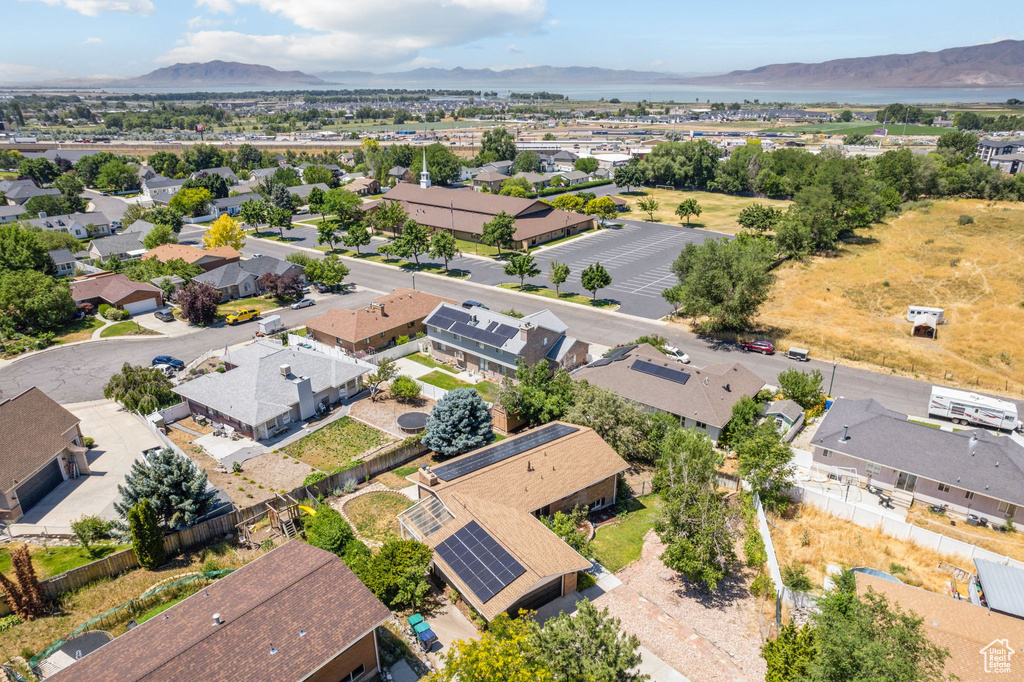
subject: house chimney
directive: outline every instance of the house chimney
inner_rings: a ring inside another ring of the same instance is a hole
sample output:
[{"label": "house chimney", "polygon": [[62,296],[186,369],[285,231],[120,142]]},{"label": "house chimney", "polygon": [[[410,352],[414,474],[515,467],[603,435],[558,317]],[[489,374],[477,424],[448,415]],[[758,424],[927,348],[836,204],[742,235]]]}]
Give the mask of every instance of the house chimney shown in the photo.
[{"label": "house chimney", "polygon": [[533,328],[533,324],[529,322],[525,322],[520,328],[520,339],[527,342],[529,333]]},{"label": "house chimney", "polygon": [[217,613],[213,614],[213,620],[212,625],[215,626],[221,625],[224,623],[221,619],[221,615],[220,613]]},{"label": "house chimney", "polygon": [[382,316],[386,316],[385,309],[385,304],[382,302],[378,302],[380,303],[376,303],[376,304],[379,309],[379,311]]},{"label": "house chimney", "polygon": [[316,408],[310,378],[305,376],[301,376],[295,378],[292,382],[296,389],[301,420],[311,419],[315,414]]},{"label": "house chimney", "polygon": [[282,376],[287,378],[291,373],[291,366],[288,364],[282,364],[279,369]]},{"label": "house chimney", "polygon": [[845,442],[849,440],[848,431],[848,425],[844,425],[843,435],[841,439],[841,442]]}]

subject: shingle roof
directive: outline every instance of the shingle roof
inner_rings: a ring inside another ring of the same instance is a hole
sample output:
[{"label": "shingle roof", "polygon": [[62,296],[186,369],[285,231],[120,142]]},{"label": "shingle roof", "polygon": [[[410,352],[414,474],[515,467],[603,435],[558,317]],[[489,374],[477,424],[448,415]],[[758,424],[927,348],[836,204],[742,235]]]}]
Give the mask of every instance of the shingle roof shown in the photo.
[{"label": "shingle roof", "polygon": [[37,388],[33,387],[0,403],[0,490],[8,490],[27,478],[71,443],[64,435],[68,430],[73,428],[80,420]]},{"label": "shingle roof", "polygon": [[[1024,449],[1011,438],[994,435],[985,430],[945,431],[909,421],[906,414],[886,409],[873,399],[850,400],[838,398],[826,414],[812,441],[812,445],[831,450],[986,496],[1018,504],[1024,504]],[[844,427],[848,427],[847,438],[843,441]]]},{"label": "shingle roof", "polygon": [[167,178],[161,175],[159,175],[145,180],[143,184],[150,189],[157,189],[184,185],[185,180],[181,179],[177,179]]},{"label": "shingle roof", "polygon": [[0,205],[0,218],[3,218],[20,215],[25,212],[23,206],[13,205],[8,205]]},{"label": "shingle roof", "polygon": [[[437,495],[455,516],[423,540],[434,548],[474,519],[504,548],[523,565],[526,571],[484,604],[474,604],[486,618],[491,619],[511,606],[546,577],[587,569],[591,564],[562,541],[531,513],[627,469],[628,465],[596,432],[586,427],[576,427],[576,431],[560,438],[447,482],[442,482],[426,489]],[[472,594],[453,569],[435,554],[435,562],[441,565],[463,595]],[[496,446],[492,445],[450,460],[445,465],[472,457]],[[502,444],[529,436],[535,429],[504,440]]]},{"label": "shingle roof", "polygon": [[787,399],[774,401],[766,408],[764,414],[768,415],[775,414],[779,414],[784,416],[791,420],[796,420],[803,413],[803,408],[795,402]]},{"label": "shingle roof", "polygon": [[46,230],[52,230],[71,229],[75,224],[84,228],[88,225],[105,226],[110,224],[110,220],[101,212],[77,212],[75,213],[30,218],[24,221],[35,227]]},{"label": "shingle roof", "polygon": [[506,175],[497,171],[486,170],[478,173],[474,179],[485,182],[490,182],[503,181],[510,178]]},{"label": "shingle roof", "polygon": [[119,273],[102,273],[104,274],[76,279],[71,282],[72,296],[75,301],[83,301],[99,297],[114,306],[129,295],[138,291],[150,292],[156,294],[163,294],[159,288],[151,284],[131,280],[123,274]]},{"label": "shingle roof", "polygon": [[[279,342],[263,339],[224,356],[224,361],[238,366],[224,373],[211,373],[180,385],[172,389],[179,395],[216,410],[251,426],[256,426],[286,412],[299,402],[294,379],[301,376],[309,377],[314,394],[346,383],[368,372],[367,368],[351,362],[335,359],[324,354],[309,350],[299,351],[282,347]],[[283,365],[290,365],[292,372],[290,378],[282,376],[279,368]]]},{"label": "shingle roof", "polygon": [[314,187],[319,188],[321,191],[326,192],[330,189],[325,183],[315,183],[313,184],[307,184],[289,187],[287,191],[291,194],[298,196],[303,199],[308,198],[309,195]]},{"label": "shingle roof", "polygon": [[249,192],[227,197],[219,198],[212,201],[213,206],[218,209],[223,210],[236,206],[239,206],[247,201],[252,200],[262,202],[265,200],[258,194]]},{"label": "shingle roof", "polygon": [[65,248],[60,249],[55,249],[47,252],[48,254],[56,265],[72,263],[76,263],[77,260],[70,250]]},{"label": "shingle roof", "polygon": [[861,573],[856,573],[858,594],[863,595],[870,590],[885,596],[891,604],[898,604],[903,611],[912,611],[923,620],[921,631],[935,644],[949,650],[950,656],[943,664],[945,671],[963,682],[980,682],[991,679],[992,673],[986,673],[980,651],[994,640],[1007,639],[1018,652],[1024,639],[1024,620],[1003,615],[974,604],[901,583]]},{"label": "shingle roof", "polygon": [[197,276],[194,280],[210,284],[216,288],[221,288],[237,284],[252,276],[258,278],[270,271],[280,276],[290,271],[303,272],[302,266],[270,256],[263,256],[259,258],[251,258],[224,265]]},{"label": "shingle roof", "polygon": [[[610,390],[627,399],[674,414],[722,428],[731,418],[733,405],[743,398],[755,395],[766,383],[739,363],[713,365],[702,368],[683,364],[668,358],[648,344],[641,344],[610,362],[595,361],[574,373],[576,378]],[[633,363],[638,360],[688,373],[691,377],[683,384],[633,369]]]},{"label": "shingle roof", "polygon": [[223,178],[231,184],[235,183],[238,179],[232,169],[223,165],[222,167],[209,168],[198,171],[192,174],[192,177],[198,177],[204,174],[210,174],[217,175]]},{"label": "shingle roof", "polygon": [[164,244],[150,250],[142,258],[149,259],[154,258],[163,262],[179,258],[187,263],[195,263],[205,258],[210,257],[227,259],[234,258],[240,258],[240,252],[229,246],[223,246],[207,250],[184,244]]},{"label": "shingle roof", "polygon": [[[302,680],[384,622],[391,614],[336,555],[294,539],[260,557],[79,660],[53,677],[58,682],[66,680],[189,680],[212,679],[253,680]],[[223,625],[213,626],[212,615],[219,612]]]},{"label": "shingle roof", "polygon": [[397,288],[392,293],[376,297],[373,302],[381,305],[363,307],[355,309],[329,309],[325,314],[308,320],[306,324],[307,329],[352,342],[357,342],[393,328],[422,320],[442,302],[452,302],[447,299],[424,292],[403,288]]},{"label": "shingle roof", "polygon": [[127,231],[123,233],[92,240],[89,246],[90,251],[95,251],[102,259],[111,255],[131,252],[145,249],[143,241],[148,231]]}]

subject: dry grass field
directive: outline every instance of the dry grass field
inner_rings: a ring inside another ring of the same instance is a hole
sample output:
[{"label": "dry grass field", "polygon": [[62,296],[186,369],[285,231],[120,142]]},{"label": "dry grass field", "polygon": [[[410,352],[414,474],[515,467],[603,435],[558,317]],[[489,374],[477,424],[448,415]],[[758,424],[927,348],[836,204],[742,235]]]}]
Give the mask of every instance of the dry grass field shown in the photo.
[{"label": "dry grass field", "polygon": [[[814,357],[880,365],[921,379],[981,389],[1019,397],[1024,391],[1024,348],[1020,342],[1024,326],[1024,204],[962,200],[924,202],[888,223],[862,232],[858,240],[842,247],[837,258],[812,258],[802,263],[786,263],[778,269],[773,299],[763,307],[758,322],[783,349],[793,346],[810,348]],[[943,307],[948,323],[940,326],[937,340],[912,337],[906,314],[908,304]],[[961,215],[973,217],[973,224],[957,224]]]},{"label": "dry grass field", "polygon": [[636,220],[649,220],[649,215],[637,208],[637,202],[645,196],[653,196],[660,204],[659,209],[653,213],[656,221],[685,226],[685,220],[681,220],[674,212],[682,200],[696,198],[702,209],[702,215],[690,218],[690,228],[701,228],[729,234],[737,234],[741,229],[737,222],[737,218],[741,210],[750,204],[759,203],[784,210],[791,202],[787,201],[735,196],[710,192],[670,190],[651,188],[645,188],[618,195],[628,201],[631,211],[624,216]]},{"label": "dry grass field", "polygon": [[949,574],[937,568],[941,560],[965,569],[972,569],[970,561],[957,555],[945,555],[912,543],[895,539],[876,529],[865,528],[808,505],[793,505],[785,517],[771,516],[771,533],[779,564],[782,568],[794,562],[804,565],[817,593],[821,592],[826,565],[833,564],[849,568],[869,567],[892,573],[903,582],[939,593],[947,593],[947,584],[952,580]]}]

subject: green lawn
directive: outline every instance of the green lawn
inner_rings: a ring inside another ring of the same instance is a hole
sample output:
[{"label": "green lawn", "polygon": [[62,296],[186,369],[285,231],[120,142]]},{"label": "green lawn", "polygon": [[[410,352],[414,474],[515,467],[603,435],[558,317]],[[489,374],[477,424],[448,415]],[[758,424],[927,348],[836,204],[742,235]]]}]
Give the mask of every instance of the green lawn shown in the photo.
[{"label": "green lawn", "polygon": [[908,419],[910,422],[924,426],[936,429],[941,429],[940,425],[913,419]]},{"label": "green lawn", "polygon": [[592,230],[585,230],[576,234],[558,238],[530,248],[528,252],[533,252],[544,247],[554,246],[577,238],[593,232]]},{"label": "green lawn", "polygon": [[473,384],[468,383],[449,375],[435,371],[418,378],[419,381],[447,390],[453,390],[459,388],[474,388],[481,396],[485,400],[492,403],[496,401],[499,387],[498,385],[486,380]]},{"label": "green lawn", "polygon": [[[458,248],[462,253],[467,254],[479,255],[492,257],[498,255],[498,250],[496,247],[473,241],[456,238],[456,243]],[[501,253],[508,253],[507,248]]]},{"label": "green lawn", "polygon": [[458,373],[458,370],[447,365],[437,362],[424,353],[416,353],[404,357],[407,359],[424,366],[445,371],[452,373]]},{"label": "green lawn", "polygon": [[366,424],[345,416],[282,448],[284,453],[302,461],[317,469],[326,472],[347,468],[355,456],[385,443],[391,438],[386,434]]},{"label": "green lawn", "polygon": [[[129,545],[104,544],[94,546],[95,556],[91,556],[82,546],[53,546],[45,548],[37,545],[29,545],[32,562],[38,578],[42,579],[56,575],[91,562],[131,546]],[[11,567],[11,559],[8,546],[0,550],[0,573],[9,574]]]},{"label": "green lawn", "polygon": [[[422,262],[417,266],[413,261],[407,261],[397,258],[387,258],[375,253],[358,252],[346,249],[337,249],[332,250],[326,246],[317,246],[317,250],[336,254],[340,256],[381,263],[397,267],[407,271],[424,272],[448,276],[453,278],[462,279],[468,278],[470,274],[468,271],[455,269],[444,270],[443,263]],[[420,257],[427,258],[424,254]]]},{"label": "green lawn", "polygon": [[559,294],[554,290],[547,287],[532,285],[527,285],[521,289],[518,283],[505,283],[496,285],[501,288],[524,292],[530,294],[565,301],[572,302],[598,308],[615,309],[620,305],[616,300],[602,298],[600,299],[594,299],[589,296],[585,296],[569,292],[562,292]]},{"label": "green lawn", "polygon": [[104,329],[99,335],[103,338],[129,336],[159,335],[159,332],[143,327],[136,322],[130,321],[123,321],[112,324]]},{"label": "green lawn", "polygon": [[596,559],[609,571],[614,573],[640,558],[644,535],[653,528],[657,517],[662,508],[663,503],[659,495],[651,494],[629,501],[630,511],[619,522],[599,528],[592,543]]},{"label": "green lawn", "polygon": [[218,304],[217,311],[218,316],[224,316],[234,311],[244,308],[256,308],[261,314],[268,311],[282,307],[281,303],[272,298],[256,297],[249,297]]},{"label": "green lawn", "polygon": [[95,316],[86,316],[84,318],[72,321],[59,330],[55,339],[55,343],[68,343],[90,339],[94,331],[105,324],[103,320]]},{"label": "green lawn", "polygon": [[358,496],[345,503],[343,508],[359,535],[367,539],[383,542],[389,539],[398,539],[399,529],[397,515],[412,505],[413,501],[402,493],[388,492],[374,492]]}]

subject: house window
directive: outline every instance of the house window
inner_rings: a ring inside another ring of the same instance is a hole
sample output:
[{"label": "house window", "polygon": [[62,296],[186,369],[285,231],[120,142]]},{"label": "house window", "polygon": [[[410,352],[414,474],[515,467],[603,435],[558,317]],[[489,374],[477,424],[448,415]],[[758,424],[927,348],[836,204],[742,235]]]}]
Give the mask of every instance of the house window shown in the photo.
[{"label": "house window", "polygon": [[973,500],[974,498],[974,492],[970,491],[966,491],[965,495],[965,499],[969,500]]},{"label": "house window", "polygon": [[368,337],[364,339],[363,343],[366,344],[370,344],[371,339]]},{"label": "house window", "polygon": [[868,462],[866,465],[866,472],[871,475],[876,475],[881,473],[881,467],[878,463]]},{"label": "house window", "polygon": [[1000,502],[998,506],[998,511],[1005,514],[1006,516],[1011,517],[1015,516],[1017,506],[1013,504],[1006,502]]},{"label": "house window", "polygon": [[489,371],[489,366],[487,358],[480,358],[479,363],[479,367],[481,371]]},{"label": "house window", "polygon": [[701,429],[706,429],[707,425],[706,423],[699,421],[695,421],[695,424],[696,428]]},{"label": "house window", "polygon": [[454,341],[459,342],[461,341],[461,336],[457,334],[453,334]]},{"label": "house window", "polygon": [[440,351],[444,352],[447,351],[447,346],[443,343],[439,342],[435,342],[435,348]]},{"label": "house window", "polygon": [[476,346],[480,349],[482,349],[484,348],[484,344],[480,342],[476,342]]},{"label": "house window", "polygon": [[365,672],[365,668],[364,664],[360,664],[359,666],[348,675],[341,679],[345,682],[350,682],[359,679]]},{"label": "house window", "polygon": [[824,458],[831,458],[833,454],[832,450],[824,449],[821,452],[821,457]]},{"label": "house window", "polygon": [[407,328],[412,328],[415,326],[415,322],[411,322],[407,323]]},{"label": "house window", "polygon": [[947,493],[950,491],[950,487],[948,484],[940,483],[939,483],[937,487],[939,492],[942,492]]}]

